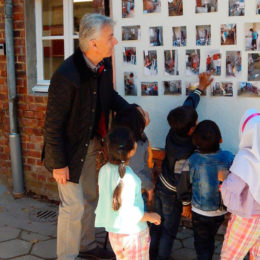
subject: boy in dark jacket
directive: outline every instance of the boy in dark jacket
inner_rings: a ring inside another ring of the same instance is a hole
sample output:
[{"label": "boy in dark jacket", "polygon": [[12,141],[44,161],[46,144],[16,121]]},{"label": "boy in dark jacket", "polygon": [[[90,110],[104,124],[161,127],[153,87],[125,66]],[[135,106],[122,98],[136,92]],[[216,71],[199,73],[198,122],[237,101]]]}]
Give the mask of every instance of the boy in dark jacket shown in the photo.
[{"label": "boy in dark jacket", "polygon": [[199,74],[199,87],[189,95],[182,106],[176,108],[169,113],[167,119],[171,129],[170,129],[166,139],[165,152],[165,157],[162,164],[162,171],[158,178],[155,190],[155,210],[162,218],[162,222],[160,226],[151,225],[151,238],[150,255],[151,259],[169,259],[171,254],[173,243],[177,233],[180,222],[182,211],[184,216],[189,216],[190,212],[190,205],[182,205],[182,203],[177,197],[177,192],[176,188],[181,174],[183,165],[186,160],[194,151],[194,147],[192,143],[191,135],[196,127],[198,116],[195,109],[199,103],[201,94],[212,82],[211,75],[206,73]]}]

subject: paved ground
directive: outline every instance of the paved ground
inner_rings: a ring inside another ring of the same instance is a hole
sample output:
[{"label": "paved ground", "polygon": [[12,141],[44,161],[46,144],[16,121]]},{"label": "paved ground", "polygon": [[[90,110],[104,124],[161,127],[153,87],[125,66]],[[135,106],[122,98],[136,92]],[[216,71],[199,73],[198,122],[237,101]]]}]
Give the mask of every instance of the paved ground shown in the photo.
[{"label": "paved ground", "polygon": [[[43,202],[30,198],[14,199],[8,190],[0,182],[0,260],[10,259],[23,260],[56,259],[56,225],[57,205],[54,205],[47,202]],[[177,260],[191,260],[195,259],[195,253],[193,245],[192,229],[181,227],[176,240],[172,253],[172,259]],[[221,249],[223,235],[217,235],[216,247],[214,259],[219,259],[218,255]],[[103,244],[104,238],[102,234],[98,233],[97,236],[100,243]]]}]

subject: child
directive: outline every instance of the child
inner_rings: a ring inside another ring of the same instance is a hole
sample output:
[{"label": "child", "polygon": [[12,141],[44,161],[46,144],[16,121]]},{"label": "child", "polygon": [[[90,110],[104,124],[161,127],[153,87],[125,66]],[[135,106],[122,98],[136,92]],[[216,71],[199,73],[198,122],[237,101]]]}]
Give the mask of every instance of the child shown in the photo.
[{"label": "child", "polygon": [[[252,259],[260,259],[260,174],[260,114],[256,109],[251,109],[246,111],[241,120],[239,130],[240,139],[239,150],[230,169],[231,172],[223,182],[221,190],[224,204],[227,206],[227,210],[232,213],[231,217],[228,224],[221,253],[221,259],[231,259],[242,260],[247,254],[250,251]],[[221,175],[220,180],[225,179]]]},{"label": "child", "polygon": [[171,129],[170,129],[166,139],[165,152],[165,157],[162,163],[162,171],[158,178],[155,190],[155,211],[164,219],[159,227],[152,225],[151,230],[151,244],[150,255],[151,259],[169,259],[171,254],[173,243],[177,233],[180,222],[182,211],[185,217],[189,212],[189,206],[182,207],[182,202],[178,200],[176,187],[179,181],[182,165],[185,161],[194,151],[194,147],[192,143],[191,135],[195,128],[197,122],[198,116],[195,109],[199,102],[201,93],[212,83],[211,74],[203,73],[198,76],[200,81],[198,89],[191,93],[189,95],[182,106],[174,109],[169,114],[167,118]]},{"label": "child", "polygon": [[183,201],[190,202],[190,195],[192,195],[192,226],[194,234],[194,244],[198,260],[211,260],[214,254],[215,240],[215,236],[219,227],[223,223],[225,214],[227,213],[222,204],[219,189],[218,171],[228,170],[232,163],[234,157],[230,152],[220,150],[219,144],[222,142],[220,130],[216,124],[210,120],[205,120],[197,125],[192,137],[193,144],[197,147],[197,151],[194,152],[187,161],[187,164],[183,167],[179,183],[177,188],[178,194]]},{"label": "child", "polygon": [[144,212],[144,206],[141,194],[141,181],[128,165],[130,159],[135,153],[137,145],[129,129],[121,127],[117,127],[107,135],[105,142],[105,146],[108,156],[108,162],[100,169],[98,181],[99,189],[99,198],[96,212],[95,227],[104,227],[109,234],[110,243],[116,255],[117,259],[140,259],[149,260],[149,242],[150,244],[149,232],[146,221],[160,225],[160,216],[155,213],[148,213]]},{"label": "child", "polygon": [[129,165],[133,170],[137,176],[141,179],[142,185],[142,190],[146,192],[143,193],[143,197],[145,204],[145,210],[147,210],[147,206],[151,204],[153,197],[153,190],[154,186],[152,180],[152,157],[149,140],[147,138],[144,132],[145,127],[149,125],[150,121],[149,114],[145,111],[139,106],[135,104],[132,104],[128,106],[117,115],[115,119],[115,126],[123,126],[128,128],[132,131],[134,138],[137,143],[137,148],[136,152],[134,156],[130,158]]}]

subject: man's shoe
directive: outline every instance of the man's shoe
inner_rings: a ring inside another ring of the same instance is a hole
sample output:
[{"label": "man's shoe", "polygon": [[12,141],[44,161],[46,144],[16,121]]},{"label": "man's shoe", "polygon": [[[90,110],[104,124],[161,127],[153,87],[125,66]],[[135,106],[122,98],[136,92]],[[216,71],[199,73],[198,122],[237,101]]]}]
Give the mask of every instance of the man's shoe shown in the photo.
[{"label": "man's shoe", "polygon": [[116,259],[115,254],[112,252],[107,250],[100,247],[97,247],[91,250],[85,251],[80,251],[78,256],[82,258],[86,258],[101,259],[105,259],[109,260]]}]

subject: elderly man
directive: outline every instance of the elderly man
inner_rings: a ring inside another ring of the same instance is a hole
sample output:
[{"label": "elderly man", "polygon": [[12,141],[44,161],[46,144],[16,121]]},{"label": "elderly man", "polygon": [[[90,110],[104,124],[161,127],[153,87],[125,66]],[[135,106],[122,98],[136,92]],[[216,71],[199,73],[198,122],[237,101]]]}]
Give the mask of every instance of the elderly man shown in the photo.
[{"label": "elderly man", "polygon": [[83,17],[80,24],[79,43],[80,48],[71,56],[62,63],[52,77],[49,92],[46,116],[43,155],[46,168],[51,171],[58,185],[60,201],[57,234],[57,252],[58,260],[72,260],[78,255],[84,258],[91,257],[99,259],[111,259],[113,254],[98,246],[95,238],[94,213],[97,201],[96,182],[96,155],[101,146],[101,141],[105,134],[108,127],[110,110],[119,111],[129,104],[113,90],[111,58],[114,46],[118,43],[113,34],[113,21],[108,17],[98,14],[90,14]]}]

